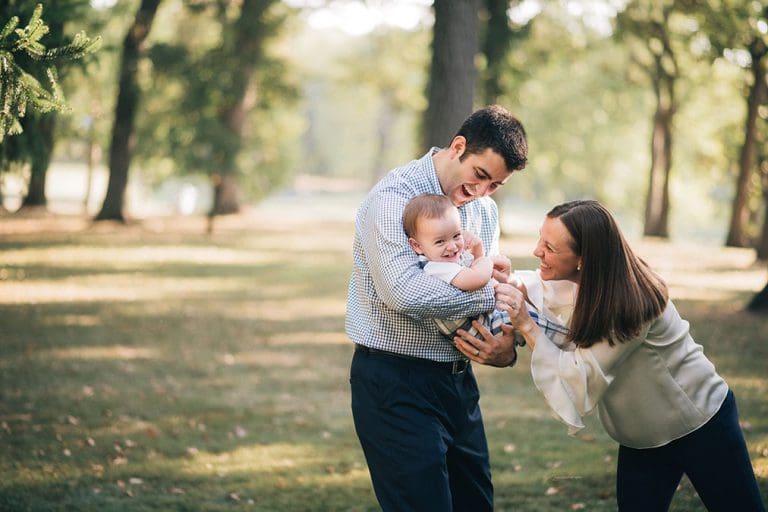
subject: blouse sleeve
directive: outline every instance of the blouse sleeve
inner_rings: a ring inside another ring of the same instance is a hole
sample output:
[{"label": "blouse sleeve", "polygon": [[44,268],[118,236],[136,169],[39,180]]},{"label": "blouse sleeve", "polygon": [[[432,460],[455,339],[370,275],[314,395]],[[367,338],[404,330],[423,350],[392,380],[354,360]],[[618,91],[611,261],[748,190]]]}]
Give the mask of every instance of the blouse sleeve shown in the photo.
[{"label": "blouse sleeve", "polygon": [[531,362],[531,372],[535,385],[543,395],[552,409],[569,428],[568,432],[571,436],[585,427],[582,418],[595,408],[614,377],[615,372],[626,357],[639,347],[645,336],[644,332],[635,339],[622,343],[616,343],[612,346],[604,340],[586,348],[576,348],[571,351],[563,350],[542,333],[538,334]]}]

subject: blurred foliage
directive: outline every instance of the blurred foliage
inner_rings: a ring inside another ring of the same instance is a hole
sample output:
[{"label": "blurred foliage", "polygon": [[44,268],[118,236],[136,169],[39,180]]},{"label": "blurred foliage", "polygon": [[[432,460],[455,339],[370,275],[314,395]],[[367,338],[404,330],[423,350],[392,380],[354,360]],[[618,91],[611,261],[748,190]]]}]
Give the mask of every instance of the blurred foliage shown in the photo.
[{"label": "blurred foliage", "polygon": [[[378,173],[419,156],[416,135],[426,101],[424,96],[431,30],[428,5],[420,22],[408,30],[383,23],[369,33],[353,35],[315,23],[312,17],[330,4],[290,1],[275,4],[273,15],[281,27],[271,35],[259,62],[256,107],[251,111],[237,166],[245,200],[253,200],[284,187],[298,173],[355,181],[362,192]],[[576,12],[572,3],[540,2],[540,9],[524,20],[509,19],[515,37],[506,54],[493,64],[493,79],[501,85],[494,99],[514,111],[526,126],[531,146],[529,167],[510,181],[502,198],[514,216],[514,206],[531,203],[542,207],[570,198],[592,196],[608,204],[634,228],[641,222],[647,185],[653,98],[648,82],[630,56],[640,41],[610,37],[615,27],[615,4],[605,2],[603,12]],[[671,236],[690,231],[713,242],[723,240],[743,131],[748,75],[737,52],[727,49],[739,45],[737,40],[720,42],[720,37],[734,32],[724,24],[756,2],[730,0],[717,18],[709,15],[713,2],[698,2],[675,22],[683,37],[676,41],[680,68],[671,187]],[[137,153],[131,179],[155,186],[171,177],[194,180],[207,174],[213,154],[229,151],[231,141],[220,130],[217,108],[226,93],[226,71],[214,52],[223,44],[224,16],[232,14],[230,2],[167,0],[162,4],[150,38],[150,57],[141,66],[144,98],[137,120]],[[119,45],[137,1],[120,0],[112,5],[102,1],[79,18],[84,30],[104,34],[103,48],[84,69],[72,69],[61,82],[73,112],[60,115],[58,158],[83,160],[88,138],[105,148],[108,143]],[[761,34],[761,18],[753,16],[742,26]],[[478,60],[481,80],[488,80],[489,62]],[[701,11],[712,20],[713,27],[702,23]]]},{"label": "blurred foliage", "polygon": [[[225,6],[202,2],[188,9],[178,2],[162,7],[153,38],[157,40],[150,49],[148,67],[143,84],[145,91],[144,107],[138,122],[137,157],[143,167],[156,169],[153,173],[156,180],[175,174],[196,174],[211,175],[236,169],[244,179],[239,180],[251,197],[262,197],[284,181],[286,168],[291,166],[291,145],[300,125],[283,118],[282,111],[291,109],[298,96],[295,80],[282,58],[269,43],[290,13],[283,4],[275,4],[258,20],[251,20],[266,48],[239,57],[228,35],[237,19]],[[255,75],[255,106],[248,115],[247,127],[241,140],[233,134],[223,113],[238,96],[236,71],[243,65],[238,59],[252,59],[257,69]],[[187,36],[193,33],[200,36],[192,38]]]},{"label": "blurred foliage", "polygon": [[[98,50],[101,41],[99,37],[91,38],[82,30],[69,37],[63,29],[65,23],[82,12],[85,0],[54,1],[46,3],[45,20],[42,4],[30,1],[3,0],[3,13],[13,14],[9,19],[0,20],[3,24],[0,34],[0,117],[0,143],[8,135],[24,136],[21,122],[28,112],[32,114],[44,114],[65,109],[65,104],[59,82],[59,76],[68,64]],[[9,153],[7,149],[0,153],[0,170],[4,169],[9,160],[23,160],[31,157],[36,145],[19,141]],[[35,137],[33,132],[26,137]]]}]

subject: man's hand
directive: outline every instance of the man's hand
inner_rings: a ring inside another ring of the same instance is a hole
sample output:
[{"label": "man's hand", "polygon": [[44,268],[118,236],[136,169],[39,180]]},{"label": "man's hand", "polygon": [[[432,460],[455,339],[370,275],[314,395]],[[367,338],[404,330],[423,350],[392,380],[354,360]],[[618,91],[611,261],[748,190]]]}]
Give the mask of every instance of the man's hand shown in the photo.
[{"label": "man's hand", "polygon": [[516,361],[516,353],[514,343],[514,327],[505,324],[501,326],[503,334],[495,336],[481,323],[476,320],[472,323],[483,339],[478,338],[463,330],[458,330],[457,335],[454,339],[455,345],[467,358],[478,363],[498,367],[508,367]]}]

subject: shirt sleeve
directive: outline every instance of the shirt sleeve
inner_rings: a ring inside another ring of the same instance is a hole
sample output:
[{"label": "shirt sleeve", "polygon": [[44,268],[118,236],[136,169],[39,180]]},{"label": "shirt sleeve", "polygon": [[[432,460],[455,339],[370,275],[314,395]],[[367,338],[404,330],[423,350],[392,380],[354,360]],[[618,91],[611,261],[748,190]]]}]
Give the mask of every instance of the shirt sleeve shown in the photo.
[{"label": "shirt sleeve", "polygon": [[474,292],[465,292],[423,272],[418,263],[418,257],[408,243],[402,224],[402,212],[409,198],[406,194],[400,195],[391,191],[381,193],[373,199],[366,213],[366,230],[360,234],[363,250],[370,265],[369,269],[377,294],[387,307],[416,318],[457,318],[475,315],[494,308],[494,292],[492,286],[488,285]]},{"label": "shirt sleeve", "polygon": [[531,372],[535,385],[544,396],[550,407],[569,428],[568,433],[572,435],[584,428],[583,417],[590,413],[597,405],[603,394],[610,385],[616,372],[625,358],[640,346],[645,336],[645,332],[635,339],[610,346],[606,339],[586,348],[576,348],[570,351],[562,349],[542,333],[537,336],[531,362]]},{"label": "shirt sleeve", "polygon": [[427,274],[436,277],[442,281],[450,284],[451,282],[461,270],[465,268],[464,266],[457,263],[437,261],[425,263],[423,270]]}]

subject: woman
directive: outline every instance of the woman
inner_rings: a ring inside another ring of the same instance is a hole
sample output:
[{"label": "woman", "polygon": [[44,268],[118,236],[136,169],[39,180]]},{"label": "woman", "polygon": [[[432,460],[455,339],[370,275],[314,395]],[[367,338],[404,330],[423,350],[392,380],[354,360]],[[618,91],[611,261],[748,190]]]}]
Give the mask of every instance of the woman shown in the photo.
[{"label": "woman", "polygon": [[558,345],[546,337],[523,305],[531,291],[523,285],[502,284],[497,287],[498,307],[507,311],[513,324],[533,351],[531,364],[534,381],[551,406],[573,433],[583,428],[582,417],[597,407],[605,431],[620,444],[617,471],[617,498],[620,511],[667,511],[683,472],[690,480],[709,511],[765,511],[740,427],[734,395],[689,334],[689,324],[681,318],[668,296],[666,284],[631,250],[610,213],[594,200],[568,202],[551,209],[544,221],[534,254],[540,261],[537,280],[527,282],[533,288],[557,279],[575,283],[568,344]]}]

